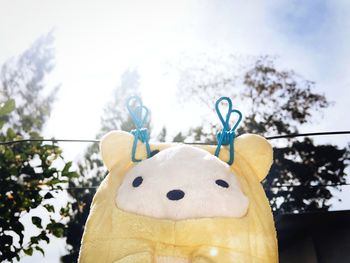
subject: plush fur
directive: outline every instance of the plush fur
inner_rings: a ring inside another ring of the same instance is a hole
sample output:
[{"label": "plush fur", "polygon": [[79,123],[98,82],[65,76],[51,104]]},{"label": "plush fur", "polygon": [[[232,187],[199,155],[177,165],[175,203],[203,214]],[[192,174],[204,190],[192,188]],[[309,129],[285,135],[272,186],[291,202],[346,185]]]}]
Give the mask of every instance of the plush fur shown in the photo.
[{"label": "plush fur", "polygon": [[[95,195],[83,238],[79,262],[155,262],[159,263],[208,262],[278,262],[276,235],[271,210],[260,182],[266,175],[272,162],[272,148],[264,138],[254,135],[242,135],[235,140],[235,160],[233,166],[228,166],[225,162],[230,155],[224,147],[221,151],[219,158],[214,156],[215,146],[188,146],[172,144],[153,144],[150,148],[161,151],[153,157],[137,164],[131,163],[131,149],[133,138],[129,133],[117,131],[108,134],[102,139],[101,146],[102,158],[110,173],[104,180]],[[139,143],[136,159],[145,159],[146,154],[143,144]],[[167,197],[169,192],[174,190],[183,192],[172,200]],[[224,180],[228,185],[223,183],[217,184],[216,180]],[[136,177],[142,177],[142,182],[138,179],[133,183]]]}]

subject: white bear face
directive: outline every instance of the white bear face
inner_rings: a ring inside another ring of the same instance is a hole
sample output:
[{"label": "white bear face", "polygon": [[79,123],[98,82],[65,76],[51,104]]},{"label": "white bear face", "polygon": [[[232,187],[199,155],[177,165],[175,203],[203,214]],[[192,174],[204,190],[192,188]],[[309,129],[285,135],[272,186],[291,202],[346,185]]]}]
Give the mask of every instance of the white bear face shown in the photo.
[{"label": "white bear face", "polygon": [[156,218],[177,220],[195,218],[218,217],[241,217],[245,215],[247,211],[249,202],[248,199],[241,190],[239,183],[236,177],[230,170],[229,166],[216,157],[204,150],[195,147],[183,145],[180,145],[163,150],[150,159],[145,160],[138,164],[127,172],[117,192],[116,201],[116,205],[121,209],[125,211]]}]

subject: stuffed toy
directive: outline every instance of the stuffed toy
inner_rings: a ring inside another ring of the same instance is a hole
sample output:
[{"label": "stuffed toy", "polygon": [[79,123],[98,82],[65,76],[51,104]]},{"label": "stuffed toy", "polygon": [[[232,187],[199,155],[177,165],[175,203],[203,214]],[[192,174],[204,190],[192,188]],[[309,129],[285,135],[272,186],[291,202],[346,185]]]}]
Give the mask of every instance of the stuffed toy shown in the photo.
[{"label": "stuffed toy", "polygon": [[[149,149],[140,141],[136,141],[137,148],[133,147],[135,137],[129,133],[121,131],[112,131],[103,137],[100,146],[103,161],[109,172],[99,187],[94,197],[82,241],[79,259],[80,263],[112,262],[117,263],[142,263],[229,262],[278,262],[276,233],[270,206],[261,184],[270,169],[273,154],[271,146],[266,139],[257,135],[247,134],[234,138],[234,161],[232,165],[227,164],[231,150],[222,146],[217,158],[215,154],[216,146],[206,145],[166,144],[167,143],[149,144]],[[131,158],[133,149],[136,158],[142,162],[133,162]],[[150,149],[152,156],[146,156]]]}]

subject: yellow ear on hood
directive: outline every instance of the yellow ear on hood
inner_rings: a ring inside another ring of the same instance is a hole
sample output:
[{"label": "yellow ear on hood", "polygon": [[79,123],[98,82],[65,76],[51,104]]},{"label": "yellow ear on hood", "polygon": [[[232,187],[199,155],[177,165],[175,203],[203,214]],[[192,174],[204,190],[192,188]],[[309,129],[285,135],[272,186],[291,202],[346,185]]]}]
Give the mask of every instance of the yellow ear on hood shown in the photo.
[{"label": "yellow ear on hood", "polygon": [[235,143],[235,154],[239,155],[248,163],[251,168],[255,173],[261,182],[266,176],[272,164],[273,160],[273,152],[272,147],[268,141],[263,137],[258,135],[252,134],[245,134],[236,138]]},{"label": "yellow ear on hood", "polygon": [[[106,134],[101,140],[100,146],[100,150],[102,157],[103,161],[109,172],[115,166],[123,162],[131,162],[131,151],[134,137],[130,133],[123,131],[113,131]],[[125,158],[125,156],[130,156],[130,158]],[[137,148],[142,148],[141,146]]]}]

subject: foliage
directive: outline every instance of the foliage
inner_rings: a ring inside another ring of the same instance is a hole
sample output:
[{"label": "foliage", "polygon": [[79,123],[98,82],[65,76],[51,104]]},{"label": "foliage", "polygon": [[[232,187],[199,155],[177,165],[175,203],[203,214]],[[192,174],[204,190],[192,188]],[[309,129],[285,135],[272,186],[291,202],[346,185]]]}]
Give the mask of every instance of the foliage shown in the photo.
[{"label": "foliage", "polygon": [[[181,77],[180,94],[186,94],[184,98],[191,98],[190,94],[198,94],[200,105],[207,107],[214,108],[215,95],[221,94],[235,99],[233,104],[240,109],[244,108],[244,120],[238,131],[239,135],[246,132],[264,135],[297,133],[300,126],[313,121],[319,112],[331,104],[325,96],[314,92],[315,83],[305,79],[293,71],[283,70],[278,70],[274,63],[274,59],[268,56],[258,57],[242,76],[219,73],[226,78],[208,75],[207,70],[199,68],[186,73],[185,77]],[[288,140],[285,147],[275,147],[275,161],[270,173],[264,182],[264,186],[274,211],[281,213],[294,213],[318,209],[327,210],[330,206],[329,200],[332,196],[331,189],[320,185],[331,184],[340,184],[345,182],[345,169],[349,160],[348,149],[343,149],[330,145],[315,145],[311,139],[306,139],[302,141]],[[213,123],[209,130],[202,127],[192,128],[190,132],[195,141],[210,142],[215,142],[215,134],[221,127]],[[206,72],[205,76],[201,77],[202,72]]]},{"label": "foliage", "polygon": [[103,166],[102,161],[97,153],[99,151],[99,147],[97,143],[93,143],[87,150],[84,156],[84,160],[78,164],[79,169],[78,170],[79,177],[69,182],[69,188],[68,193],[73,198],[69,212],[68,221],[66,224],[67,230],[65,233],[68,253],[61,258],[61,262],[77,262],[81,240],[84,229],[85,223],[89,214],[90,206],[97,187],[101,183],[107,172]]},{"label": "foliage", "polygon": [[324,95],[317,94],[312,91],[315,87],[315,83],[305,79],[298,75],[293,71],[280,71],[276,69],[272,60],[267,57],[262,57],[257,60],[253,68],[246,73],[244,77],[244,88],[240,96],[245,103],[248,103],[250,111],[248,115],[245,116],[244,127],[251,132],[264,134],[268,132],[280,134],[283,133],[293,133],[298,131],[297,127],[312,120],[313,114],[330,105]]},{"label": "foliage", "polygon": [[54,40],[53,31],[48,34],[41,37],[28,49],[24,52],[16,59],[14,58],[10,60],[1,67],[1,84],[0,101],[4,101],[10,98],[16,99],[16,108],[14,112],[3,119],[6,121],[6,126],[12,127],[15,132],[24,132],[28,133],[34,131],[39,133],[48,117],[56,94],[58,90],[58,86],[52,88],[48,95],[43,96],[45,85],[45,78],[52,70],[54,66],[54,55],[53,42]]},{"label": "foliage", "polygon": [[[45,241],[49,244],[49,233],[57,237],[62,237],[66,227],[61,222],[56,221],[53,217],[58,210],[48,202],[49,199],[55,198],[56,194],[62,191],[62,184],[76,176],[76,173],[70,171],[71,163],[66,163],[62,171],[58,170],[54,165],[54,161],[60,159],[61,151],[56,145],[46,145],[41,142],[27,143],[18,143],[10,145],[0,145],[0,211],[1,216],[0,221],[0,260],[11,260],[15,257],[18,261],[22,251],[28,255],[32,255],[34,250],[39,251],[44,254],[44,252],[41,246],[41,241]],[[24,243],[24,234],[25,230],[24,225],[20,220],[23,216],[39,206],[43,206],[46,210],[51,222],[44,224],[40,217],[31,216],[32,224],[40,230],[40,234],[31,236],[27,244]],[[6,134],[0,133],[0,141],[6,141],[19,140],[24,138],[19,134],[17,134],[9,127]],[[32,133],[33,138],[40,138],[37,134]]]},{"label": "foliage", "polygon": [[[62,221],[54,218],[58,211],[62,216],[66,216],[66,207],[59,211],[49,202],[62,191],[62,185],[74,177],[76,173],[70,171],[71,163],[64,163],[61,157],[61,149],[54,144],[50,145],[39,142],[27,142],[4,145],[0,145],[0,261],[8,261],[19,260],[23,253],[31,256],[36,250],[44,254],[42,246],[43,241],[50,243],[50,235],[62,237],[66,228]],[[54,98],[55,90],[46,96],[43,95],[45,75],[53,68],[53,55],[51,46],[53,39],[52,32],[37,41],[17,59],[13,59],[2,66],[0,78],[1,88],[0,96],[1,100],[6,101],[0,110],[0,141],[4,142],[24,139],[41,139],[39,133],[48,117],[51,109],[51,104]],[[30,235],[26,232],[28,225],[22,222],[24,216],[31,217],[31,224],[39,232]],[[32,210],[41,206],[48,212],[39,217],[31,214]],[[65,167],[60,171],[55,164],[58,160]]]},{"label": "foliage", "polygon": [[[66,233],[68,247],[68,253],[60,259],[64,262],[76,262],[78,258],[81,238],[84,230],[84,226],[89,213],[91,203],[97,187],[105,177],[107,173],[99,154],[99,146],[96,142],[88,148],[84,156],[84,160],[79,163],[79,171],[80,177],[70,183],[69,195],[73,198],[72,209],[67,227],[68,231]],[[122,130],[129,131],[135,128],[126,110],[125,103],[128,97],[135,95],[139,95],[139,76],[136,70],[132,71],[128,70],[122,74],[120,86],[116,88],[111,102],[107,104],[101,119],[101,129],[97,137],[99,137],[112,130]]]},{"label": "foliage", "polygon": [[[342,149],[333,145],[315,145],[310,138],[306,138],[302,141],[293,141],[289,147],[275,147],[274,154],[275,161],[267,178],[264,183],[264,187],[273,209],[277,214],[290,213],[299,213],[320,210],[327,211],[331,206],[330,200],[333,196],[332,191],[334,189],[341,190],[341,184],[346,183],[346,168],[350,160],[349,147]],[[325,187],[325,185],[330,185],[333,187]]]}]

